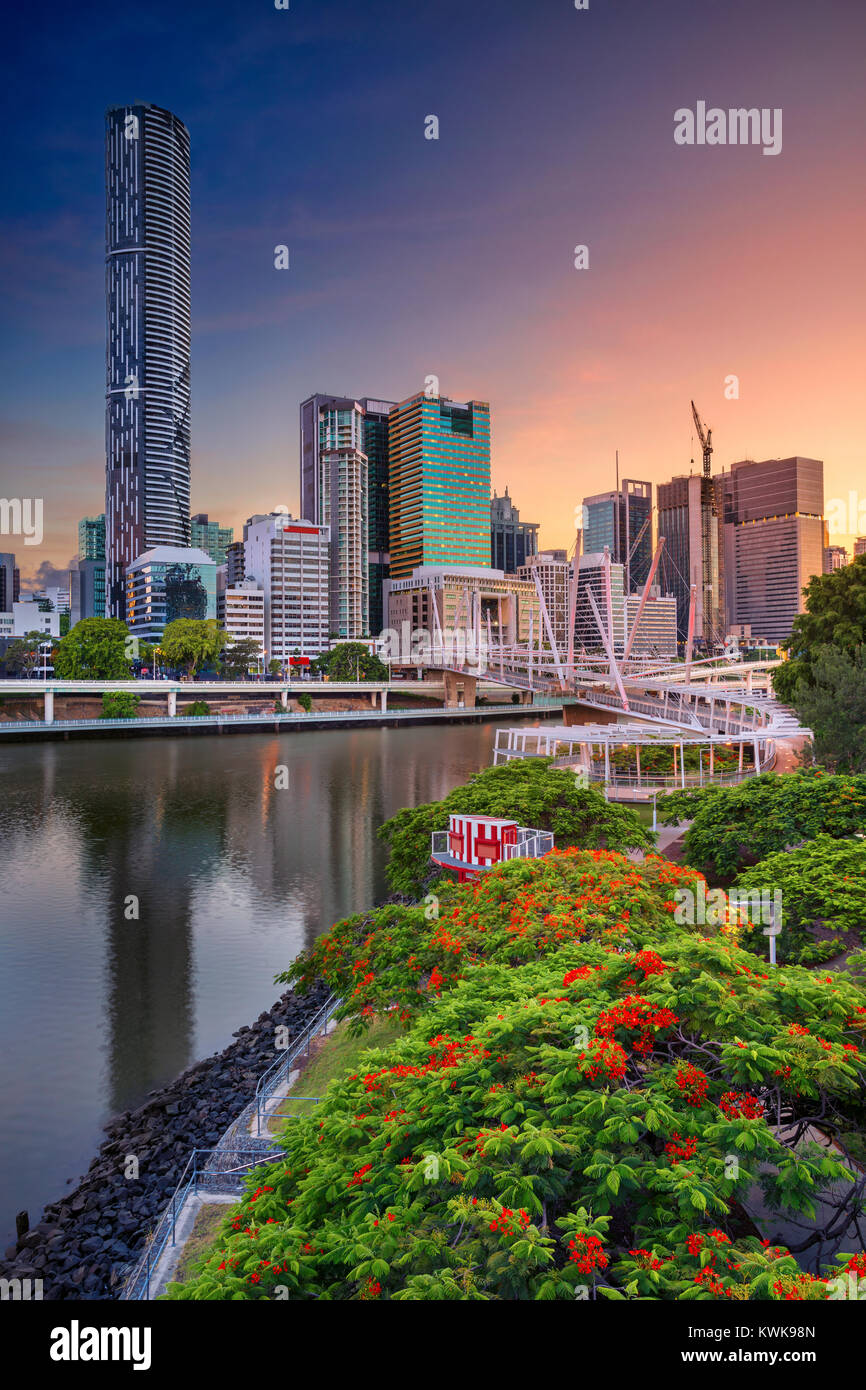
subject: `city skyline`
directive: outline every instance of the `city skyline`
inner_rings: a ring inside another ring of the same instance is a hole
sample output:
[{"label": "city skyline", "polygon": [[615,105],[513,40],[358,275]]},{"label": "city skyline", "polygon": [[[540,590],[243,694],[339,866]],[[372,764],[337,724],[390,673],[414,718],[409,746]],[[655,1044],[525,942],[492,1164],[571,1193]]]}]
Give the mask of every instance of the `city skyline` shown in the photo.
[{"label": "city skyline", "polygon": [[[824,7],[825,58],[811,44],[812,5],[770,3],[757,15],[737,0],[712,17],[674,0],[661,12],[626,3],[614,13],[506,3],[473,16],[445,2],[441,34],[384,2],[377,33],[339,37],[352,8],[335,2],[310,15],[189,7],[181,16],[158,3],[135,47],[119,44],[129,20],[113,15],[99,43],[90,16],[56,14],[48,47],[12,19],[11,43],[21,83],[39,66],[47,106],[16,110],[3,165],[13,200],[3,239],[11,274],[2,411],[5,495],[33,491],[46,499],[43,545],[18,549],[25,583],[69,564],[78,518],[101,510],[104,353],[102,310],[102,112],[112,102],[145,99],[177,111],[192,137],[192,510],[205,510],[239,532],[245,516],[281,504],[299,512],[296,406],[313,392],[350,387],[402,401],[437,375],[443,396],[491,402],[493,488],[511,492],[551,548],[570,545],[581,497],[610,489],[617,448],[621,475],[663,482],[700,464],[687,404],[693,397],[714,433],[717,470],[745,458],[823,458],[827,503],[860,488],[863,455],[856,431],[861,375],[863,196],[843,171],[858,156],[859,54],[866,18],[840,2]],[[752,148],[682,148],[674,142],[674,111],[709,96],[721,104],[784,109],[784,148],[771,160]],[[330,179],[350,158],[378,176],[353,183],[353,217],[336,216]],[[380,63],[375,95],[363,87],[364,55]],[[830,539],[849,547],[863,527],[854,519]],[[440,118],[439,140],[423,138],[429,112]],[[264,80],[286,93],[278,103],[258,95]],[[573,268],[577,244],[589,247],[589,270]],[[274,269],[274,248],[287,245],[289,269]],[[327,53],[332,80],[319,85],[317,62]],[[409,60],[414,33],[424,32],[424,52]],[[11,154],[16,143],[31,152],[26,165]],[[447,32],[460,16],[459,52]],[[739,378],[739,399],[728,398],[730,376]]]}]

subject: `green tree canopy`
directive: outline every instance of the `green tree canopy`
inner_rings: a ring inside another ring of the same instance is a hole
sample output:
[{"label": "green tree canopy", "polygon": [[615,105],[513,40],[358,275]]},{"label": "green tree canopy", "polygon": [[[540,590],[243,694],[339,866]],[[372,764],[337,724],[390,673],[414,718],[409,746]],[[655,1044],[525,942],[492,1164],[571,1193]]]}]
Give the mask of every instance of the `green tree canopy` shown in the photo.
[{"label": "green tree canopy", "polygon": [[391,847],[387,875],[394,891],[418,898],[431,874],[430,854],[431,832],[448,828],[449,815],[465,812],[513,818],[524,826],[553,832],[558,849],[578,844],[587,848],[630,849],[650,849],[654,843],[653,833],[644,827],[635,811],[611,804],[594,787],[581,787],[572,771],[551,768],[549,759],[518,760],[486,769],[439,801],[401,810],[381,826],[378,833]]},{"label": "green tree canopy", "polygon": [[159,645],[163,661],[170,666],[185,668],[190,675],[194,675],[203,666],[218,660],[228,641],[228,634],[220,628],[214,619],[176,619],[167,625]]},{"label": "green tree canopy", "polygon": [[866,643],[848,650],[830,645],[817,646],[812,655],[808,678],[804,675],[797,681],[791,701],[800,719],[813,733],[812,748],[817,761],[834,769],[861,772],[866,771]]},{"label": "green tree canopy", "polygon": [[829,645],[851,655],[866,642],[866,555],[856,557],[850,564],[828,574],[814,576],[805,589],[806,611],[795,619],[790,639],[786,645],[791,659],[773,672],[774,689],[779,698],[793,704],[799,682],[812,683],[819,648]]},{"label": "green tree canopy", "polygon": [[311,662],[311,670],[328,675],[329,680],[350,681],[359,680],[385,681],[388,677],[388,670],[384,663],[372,653],[365,644],[358,642],[345,642],[338,645],[328,652],[322,654]]},{"label": "green tree canopy", "polygon": [[240,675],[244,674],[252,668],[256,668],[261,660],[262,654],[260,644],[253,638],[240,638],[226,645],[222,658],[223,667],[229,674]]},{"label": "green tree canopy", "polygon": [[65,679],[128,679],[132,673],[131,659],[127,653],[130,635],[125,624],[120,619],[95,617],[79,621],[60,642],[55,655],[55,674]]},{"label": "green tree canopy", "polygon": [[[43,632],[33,630],[9,643],[4,658],[4,663],[8,672],[28,676],[42,665],[43,659],[42,647],[47,642],[53,643],[54,639]],[[56,647],[54,652],[56,669]]]},{"label": "green tree canopy", "polygon": [[766,773],[729,788],[714,787],[670,793],[658,798],[659,819],[666,825],[693,818],[684,840],[686,861],[718,879],[727,879],[750,864],[824,833],[835,839],[844,839],[866,830],[866,776],[829,775],[817,768],[789,774]]},{"label": "green tree canopy", "polygon": [[[195,1277],[168,1290],[171,1298],[224,1300],[273,1298],[276,1285],[297,1300],[573,1300],[585,1298],[750,1301],[828,1298],[825,1280],[843,1269],[866,1273],[866,1256],[842,1255],[812,1276],[793,1257],[820,1247],[832,1222],[844,1231],[863,1204],[862,1185],[846,1162],[847,1138],[863,1117],[865,994],[854,981],[790,966],[768,972],[733,940],[685,931],[669,915],[673,885],[695,876],[663,861],[637,866],[621,856],[573,850],[495,868],[476,883],[443,885],[435,918],[418,909],[381,908],[357,931],[339,926],[316,946],[318,962],[354,1012],[380,1012],[396,997],[409,1024],[403,1039],[370,1052],[330,1086],[320,1105],[284,1125],[279,1158],[257,1169]],[[841,1145],[836,1151],[810,1143],[816,1123]],[[787,1224],[791,1249],[767,1240]],[[771,1215],[767,1221],[754,1204],[756,1184]],[[413,913],[411,935],[400,914]]]},{"label": "green tree canopy", "polygon": [[[822,833],[800,847],[770,855],[737,876],[731,889],[781,894],[781,916],[780,959],[807,962],[830,958],[853,944],[858,946],[866,927],[866,838],[836,839]],[[764,953],[766,938],[755,932],[751,942]]]}]

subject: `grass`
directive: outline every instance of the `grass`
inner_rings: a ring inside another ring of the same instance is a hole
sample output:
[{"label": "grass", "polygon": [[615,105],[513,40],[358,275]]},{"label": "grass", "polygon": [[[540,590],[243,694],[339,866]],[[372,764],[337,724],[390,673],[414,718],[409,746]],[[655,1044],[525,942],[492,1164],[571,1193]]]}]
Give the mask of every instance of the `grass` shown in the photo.
[{"label": "grass", "polygon": [[192,1273],[195,1265],[202,1256],[210,1253],[218,1235],[222,1222],[233,1208],[226,1204],[207,1203],[201,1206],[197,1212],[192,1230],[179,1257],[176,1270],[172,1277],[172,1281],[183,1281]]},{"label": "grass", "polygon": [[[395,1019],[376,1019],[369,1029],[360,1037],[351,1037],[346,1022],[339,1023],[333,1033],[313,1044],[310,1061],[296,1081],[274,1115],[274,1119],[308,1113],[315,1109],[315,1102],[310,1098],[323,1096],[331,1080],[357,1068],[358,1061],[364,1052],[371,1048],[387,1046],[403,1034],[403,1030]],[[292,1100],[291,1096],[306,1098]]]}]

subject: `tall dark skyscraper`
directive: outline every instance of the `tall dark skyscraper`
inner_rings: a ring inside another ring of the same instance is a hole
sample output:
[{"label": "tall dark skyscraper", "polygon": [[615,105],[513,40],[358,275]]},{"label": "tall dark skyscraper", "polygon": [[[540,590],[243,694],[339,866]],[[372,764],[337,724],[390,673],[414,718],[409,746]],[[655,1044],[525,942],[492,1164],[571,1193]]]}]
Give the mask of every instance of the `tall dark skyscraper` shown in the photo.
[{"label": "tall dark skyscraper", "polygon": [[173,113],[147,103],[110,108],[106,115],[106,615],[125,617],[125,569],[143,552],[155,546],[189,546],[190,502],[190,143],[187,128]]},{"label": "tall dark skyscraper", "polygon": [[653,540],[651,524],[652,506],[652,486],[650,482],[624,478],[617,490],[585,498],[583,504],[583,550],[585,554],[602,553],[607,545],[612,561],[623,566],[627,593],[635,593],[645,582],[652,562]]}]

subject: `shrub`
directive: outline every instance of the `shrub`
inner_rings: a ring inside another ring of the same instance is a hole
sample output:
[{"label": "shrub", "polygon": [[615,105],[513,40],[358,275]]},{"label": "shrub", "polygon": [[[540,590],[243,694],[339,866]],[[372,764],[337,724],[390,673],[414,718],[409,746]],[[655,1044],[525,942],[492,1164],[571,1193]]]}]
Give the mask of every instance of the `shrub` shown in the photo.
[{"label": "shrub", "polygon": [[102,697],[102,710],[99,718],[104,719],[133,719],[137,717],[137,711],[141,698],[137,693],[129,691],[118,691],[114,692],[105,692]]},{"label": "shrub", "polygon": [[206,716],[211,714],[211,708],[208,702],[201,700],[195,700],[186,707],[184,713],[189,716]]},{"label": "shrub", "polygon": [[302,692],[298,697],[298,703],[306,713],[311,713],[313,704],[311,695],[307,692]]}]

